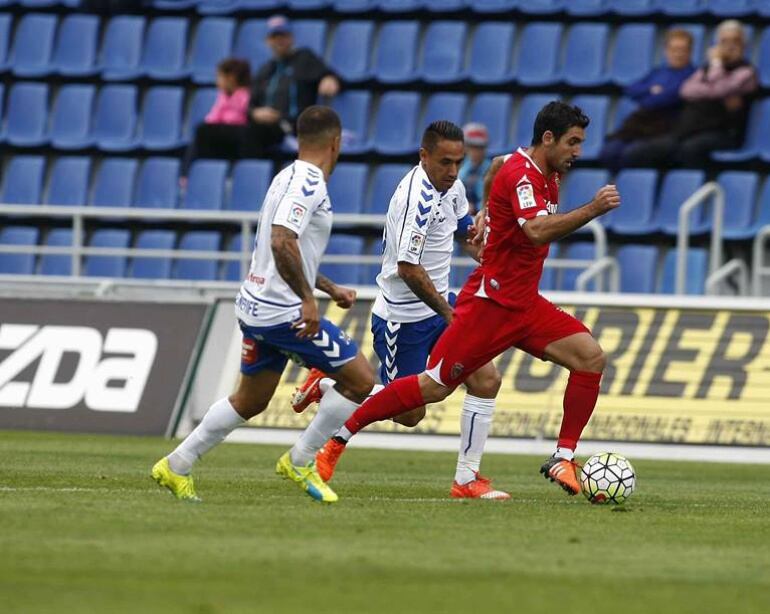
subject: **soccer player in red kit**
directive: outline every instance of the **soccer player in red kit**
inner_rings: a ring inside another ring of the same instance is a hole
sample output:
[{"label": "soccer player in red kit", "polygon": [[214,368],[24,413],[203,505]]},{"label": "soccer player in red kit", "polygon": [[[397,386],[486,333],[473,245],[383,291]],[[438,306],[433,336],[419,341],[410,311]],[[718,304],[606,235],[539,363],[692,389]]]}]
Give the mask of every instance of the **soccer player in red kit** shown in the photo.
[{"label": "soccer player in red kit", "polygon": [[588,204],[564,214],[557,214],[560,174],[568,171],[579,155],[589,120],[578,107],[555,100],[542,108],[535,121],[532,146],[512,154],[499,170],[493,182],[488,202],[482,263],[469,278],[458,298],[451,323],[434,346],[423,374],[397,379],[360,406],[325,448],[326,460],[335,464],[350,437],[369,424],[395,416],[418,406],[442,401],[474,371],[511,347],[519,348],[541,359],[559,364],[570,371],[563,404],[564,412],[556,452],[541,466],[541,473],[573,495],[581,491],[573,452],[596,404],[605,360],[602,349],[582,323],[549,302],[539,294],[538,287],[550,243],[572,233],[587,223],[619,206],[620,197],[614,185],[603,186]]}]

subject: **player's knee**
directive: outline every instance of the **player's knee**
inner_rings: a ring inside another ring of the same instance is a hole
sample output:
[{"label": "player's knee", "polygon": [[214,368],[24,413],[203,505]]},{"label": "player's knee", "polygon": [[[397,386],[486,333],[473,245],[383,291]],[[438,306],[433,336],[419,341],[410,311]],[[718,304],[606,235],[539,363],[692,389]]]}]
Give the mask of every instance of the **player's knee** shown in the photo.
[{"label": "player's knee", "polygon": [[422,406],[393,418],[393,421],[403,426],[411,428],[417,426],[425,416],[426,412],[425,406]]},{"label": "player's knee", "polygon": [[597,373],[600,373],[604,371],[607,362],[606,355],[597,342],[588,347],[580,353],[578,370]]},{"label": "player's knee", "polygon": [[488,373],[484,373],[478,380],[474,381],[472,385],[468,382],[468,389],[471,394],[483,398],[494,398],[498,393],[502,384],[502,375],[495,369]]},{"label": "player's knee", "polygon": [[369,371],[364,371],[354,380],[346,384],[345,388],[349,391],[351,397],[353,397],[359,401],[357,402],[363,402],[369,395],[375,383],[373,373]]},{"label": "player's knee", "polygon": [[452,390],[436,382],[431,378],[423,373],[419,378],[420,389],[422,394],[423,400],[425,404],[437,403],[442,401],[451,394]]},{"label": "player's knee", "polygon": [[230,396],[229,399],[230,403],[238,414],[245,419],[249,419],[263,412],[268,407],[268,402],[259,400],[250,399],[236,393]]}]

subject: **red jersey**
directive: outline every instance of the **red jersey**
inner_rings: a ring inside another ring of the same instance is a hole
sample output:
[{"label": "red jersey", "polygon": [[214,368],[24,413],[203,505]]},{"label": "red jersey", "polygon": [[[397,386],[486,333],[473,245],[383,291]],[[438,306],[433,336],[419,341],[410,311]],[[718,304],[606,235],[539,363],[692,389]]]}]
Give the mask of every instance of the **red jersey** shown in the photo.
[{"label": "red jersey", "polygon": [[482,263],[468,279],[464,291],[488,298],[509,309],[520,310],[535,304],[544,261],[549,251],[549,245],[534,246],[521,227],[534,217],[556,213],[558,205],[559,176],[556,172],[548,179],[524,150],[520,148],[502,166],[493,183],[487,207],[487,225]]}]

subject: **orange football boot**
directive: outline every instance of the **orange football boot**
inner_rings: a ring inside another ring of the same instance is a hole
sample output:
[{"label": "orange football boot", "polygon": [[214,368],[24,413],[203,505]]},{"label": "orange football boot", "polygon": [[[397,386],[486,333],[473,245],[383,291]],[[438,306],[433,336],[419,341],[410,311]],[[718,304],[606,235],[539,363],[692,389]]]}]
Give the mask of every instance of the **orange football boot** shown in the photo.
[{"label": "orange football boot", "polygon": [[546,479],[556,483],[560,486],[570,495],[577,495],[581,490],[580,483],[577,475],[580,468],[578,464],[573,460],[569,460],[553,456],[548,459],[541,467],[540,471]]},{"label": "orange football boot", "polygon": [[308,377],[301,387],[297,388],[293,394],[291,400],[291,406],[296,413],[302,413],[310,404],[320,402],[322,394],[319,384],[322,378],[326,377],[325,373],[318,369],[312,368],[309,372]]},{"label": "orange football boot", "polygon": [[331,438],[318,452],[315,459],[317,472],[324,482],[330,481],[333,476],[335,469],[340,457],[346,448],[346,444],[339,438]]},{"label": "orange football boot", "polygon": [[490,479],[483,476],[476,472],[476,478],[470,482],[461,485],[454,481],[449,495],[453,498],[474,498],[496,500],[506,500],[511,498],[510,494],[493,488]]}]

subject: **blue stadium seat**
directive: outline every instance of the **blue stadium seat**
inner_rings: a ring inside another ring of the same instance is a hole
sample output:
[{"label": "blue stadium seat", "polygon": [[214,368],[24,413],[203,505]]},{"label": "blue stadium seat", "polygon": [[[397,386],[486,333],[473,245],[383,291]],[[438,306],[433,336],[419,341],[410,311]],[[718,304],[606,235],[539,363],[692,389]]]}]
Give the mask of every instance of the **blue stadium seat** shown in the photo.
[{"label": "blue stadium seat", "polygon": [[150,157],[145,160],[140,170],[133,201],[133,206],[137,208],[175,208],[178,200],[179,160],[175,158],[157,157]]},{"label": "blue stadium seat", "polygon": [[608,0],[608,5],[611,11],[619,15],[638,16],[646,16],[654,14],[656,9],[655,0]]},{"label": "blue stadium seat", "polygon": [[[244,0],[192,0],[192,4],[198,13],[205,16],[212,15],[225,15],[234,13],[242,9],[248,9]],[[266,8],[276,8],[282,3],[275,0],[264,0],[270,2],[275,6],[269,6]],[[162,0],[165,4],[170,4],[174,0]],[[188,0],[180,0],[186,4]]]},{"label": "blue stadium seat", "polygon": [[375,121],[375,126],[372,146],[380,153],[391,155],[405,155],[413,152],[416,135],[418,114],[420,103],[419,94],[412,92],[404,92],[388,91],[381,98]]},{"label": "blue stadium seat", "polygon": [[368,151],[370,147],[368,139],[368,126],[370,114],[371,94],[367,91],[349,90],[341,93],[332,100],[331,105],[340,117],[343,129],[342,140],[342,152],[356,154]]},{"label": "blue stadium seat", "polygon": [[655,293],[658,252],[657,247],[646,245],[624,245],[618,249],[616,256],[618,260],[620,269],[620,291],[626,293]]},{"label": "blue stadium seat", "polygon": [[[83,272],[84,276],[97,277],[126,277],[127,256],[106,256],[88,255],[84,257]],[[130,241],[130,231],[121,229],[101,229],[95,231],[88,243],[88,247],[101,248],[128,248]]]},{"label": "blue stadium seat", "polygon": [[363,209],[367,182],[368,168],[366,164],[360,163],[339,163],[336,168],[328,183],[328,191],[332,206],[332,210],[336,213],[353,214],[361,214]]},{"label": "blue stadium seat", "polygon": [[380,30],[374,62],[374,75],[378,81],[389,84],[409,82],[415,79],[415,60],[417,56],[419,29],[419,24],[414,21],[391,21],[384,24]]},{"label": "blue stadium seat", "polygon": [[496,13],[507,12],[517,7],[519,0],[468,0],[468,3],[474,12],[483,14],[490,13]]},{"label": "blue stadium seat", "polygon": [[706,0],[709,12],[717,17],[732,18],[743,17],[752,14],[755,9],[754,0]]},{"label": "blue stadium seat", "polygon": [[757,54],[757,67],[760,85],[765,88],[770,88],[770,27],[766,27],[763,31],[759,42]]},{"label": "blue stadium seat", "polygon": [[186,60],[188,20],[184,18],[172,17],[160,17],[153,20],[149,26],[141,60],[141,69],[143,73],[153,79],[182,79],[186,74],[184,65]]},{"label": "blue stadium seat", "polygon": [[137,160],[128,158],[104,158],[97,170],[91,194],[90,202],[91,206],[108,207],[130,207],[133,197],[134,182],[138,165]]},{"label": "blue stadium seat", "polygon": [[258,212],[261,208],[272,179],[272,162],[265,160],[240,160],[234,166],[232,173],[232,187],[227,209],[238,211]]},{"label": "blue stadium seat", "polygon": [[[0,259],[0,274],[31,275],[35,273],[35,254],[29,253],[3,253]],[[36,246],[38,241],[39,232],[38,228],[21,226],[7,226],[0,231],[0,245],[31,246]]]},{"label": "blue stadium seat", "polygon": [[267,23],[265,19],[251,19],[242,22],[237,32],[233,50],[233,56],[248,60],[251,66],[252,74],[256,73],[262,65],[270,59],[270,51],[266,43],[267,29]]},{"label": "blue stadium seat", "polygon": [[569,5],[573,0],[519,0],[517,7],[518,9],[526,14],[541,15],[545,15],[557,13],[563,9],[565,5]]},{"label": "blue stadium seat", "polygon": [[8,100],[7,123],[5,134],[5,140],[12,145],[26,147],[42,146],[47,140],[46,134],[48,99],[48,86],[41,83],[28,83],[20,82],[11,86]]},{"label": "blue stadium seat", "polygon": [[770,97],[760,101],[755,101],[752,106],[747,126],[744,144],[740,149],[734,150],[716,151],[712,153],[712,158],[720,162],[743,162],[757,158],[763,151],[767,152],[768,159],[770,159],[770,147],[767,137],[770,132]]},{"label": "blue stadium seat", "polygon": [[5,204],[25,204],[35,205],[41,203],[42,187],[45,170],[45,159],[41,156],[30,156],[20,155],[12,158],[5,168],[1,202]]},{"label": "blue stadium seat", "polygon": [[607,0],[571,0],[563,4],[563,7],[569,15],[580,16],[587,16],[594,17],[604,15],[607,11]]},{"label": "blue stadium seat", "polygon": [[154,8],[160,11],[167,10],[177,11],[190,9],[196,7],[197,4],[201,3],[206,0],[152,0],[153,9]]},{"label": "blue stadium seat", "polygon": [[224,186],[228,166],[227,162],[219,160],[199,160],[193,162],[190,171],[188,186],[182,202],[183,208],[188,209],[220,210],[223,206]]},{"label": "blue stadium seat", "polygon": [[615,130],[619,129],[622,124],[628,116],[638,108],[638,104],[630,98],[622,97],[616,102],[615,111],[612,124],[612,129]]},{"label": "blue stadium seat", "polygon": [[605,61],[607,54],[607,43],[609,35],[609,28],[608,24],[592,23],[579,23],[571,27],[566,38],[564,59],[561,76],[563,81],[572,86],[589,87],[601,85],[606,82]]},{"label": "blue stadium seat", "polygon": [[[725,191],[725,205],[723,223],[723,238],[730,240],[744,240],[753,237],[750,233],[755,219],[757,196],[759,189],[759,178],[756,173],[745,171],[726,171],[719,174],[717,178],[719,184]],[[712,224],[710,216],[707,220],[707,227],[710,231]]]},{"label": "blue stadium seat", "polygon": [[8,58],[9,43],[11,38],[12,20],[12,15],[5,13],[0,14],[0,73],[5,72],[9,66],[9,56]]},{"label": "blue stadium seat", "polygon": [[[549,266],[544,266],[539,285],[539,291],[549,291],[556,290],[557,273],[557,269]],[[550,259],[558,257],[560,244],[553,242],[550,246],[548,255],[546,262]]]},{"label": "blue stadium seat", "polygon": [[[685,294],[692,295],[702,295],[705,291],[705,283],[708,267],[708,251],[701,248],[690,248],[687,252],[687,273],[685,283]],[[671,294],[675,293],[676,275],[676,249],[671,248],[666,254],[663,263],[663,268],[657,291],[664,294]]]},{"label": "blue stadium seat", "polygon": [[515,78],[522,84],[528,86],[551,85],[558,81],[557,66],[562,36],[563,26],[558,23],[533,22],[525,26],[518,46],[519,50],[518,60],[515,72]]},{"label": "blue stadium seat", "polygon": [[755,237],[761,228],[770,224],[770,175],[765,180],[759,197],[758,208],[756,219],[747,233],[749,238]]},{"label": "blue stadium seat", "polygon": [[54,39],[58,18],[54,15],[35,13],[27,13],[21,17],[15,32],[13,46],[11,52],[10,64],[14,75],[22,77],[39,77],[49,75],[52,69],[51,62],[51,56],[54,45]]},{"label": "blue stadium seat", "polygon": [[475,31],[471,45],[470,60],[468,75],[474,83],[486,85],[493,85],[505,83],[512,79],[511,68],[515,31],[515,24],[509,23],[485,22],[479,24]]},{"label": "blue stadium seat", "polygon": [[137,87],[132,85],[108,85],[101,88],[97,99],[91,136],[98,148],[104,151],[129,151],[134,147],[135,141],[134,137],[137,120]]},{"label": "blue stadium seat", "polygon": [[421,9],[423,4],[423,0],[378,0],[378,5],[379,9],[387,13],[406,13],[412,11],[416,11]]},{"label": "blue stadium seat", "polygon": [[[364,285],[375,286],[377,276],[381,270],[381,262],[370,264],[366,264],[362,266],[361,281],[360,283]],[[381,237],[376,239],[370,239],[364,247],[363,255],[374,256],[381,258],[383,246]]]},{"label": "blue stadium seat", "polygon": [[539,111],[548,103],[558,98],[556,94],[533,94],[524,97],[519,106],[515,130],[513,148],[522,147],[528,147],[531,143],[533,135],[533,128],[535,119]]},{"label": "blue stadium seat", "polygon": [[99,66],[103,80],[133,80],[141,74],[140,65],[145,24],[144,17],[122,15],[113,17],[109,21],[106,28]]},{"label": "blue stadium seat", "polygon": [[770,0],[754,0],[755,5],[755,9],[758,14],[764,17],[770,16]]},{"label": "blue stadium seat", "polygon": [[697,15],[705,11],[704,0],[656,0],[657,9],[666,15],[675,16],[688,16]]},{"label": "blue stadium seat", "polygon": [[365,212],[373,214],[382,214],[386,213],[391,199],[397,186],[407,173],[411,170],[412,166],[405,164],[382,164],[374,172],[372,177],[370,194]]},{"label": "blue stadium seat", "polygon": [[181,145],[182,111],[184,100],[184,91],[181,87],[157,86],[149,89],[145,96],[137,142],[140,147],[152,151],[165,151],[175,149]]},{"label": "blue stadium seat", "polygon": [[[226,261],[224,264],[224,279],[227,281],[242,281],[245,276],[241,274],[240,261]],[[236,234],[233,235],[227,243],[227,251],[230,252],[241,253],[242,239],[240,232]]]},{"label": "blue stadium seat", "polygon": [[216,75],[216,65],[223,59],[230,56],[235,25],[234,20],[229,18],[208,17],[199,21],[193,40],[187,68],[193,82],[200,84],[214,84]]},{"label": "blue stadium seat", "polygon": [[[592,242],[576,242],[568,245],[562,258],[581,260],[594,260],[596,256],[595,253],[596,245]],[[562,269],[559,278],[558,289],[564,291],[575,291],[577,278],[586,269]],[[587,290],[591,291],[595,289],[593,282],[588,285]]]},{"label": "blue stadium seat", "polygon": [[423,0],[424,8],[431,12],[435,12],[444,14],[464,10],[467,6],[468,2],[465,0]]},{"label": "blue stadium seat", "polygon": [[97,40],[99,31],[99,19],[92,15],[68,15],[62,21],[59,27],[52,59],[52,69],[58,74],[69,77],[81,77],[93,75],[96,71]]},{"label": "blue stadium seat", "polygon": [[626,24],[618,28],[610,63],[609,72],[609,79],[617,85],[626,86],[644,77],[651,70],[654,54],[656,33],[654,24]]},{"label": "blue stadium seat", "polygon": [[[72,267],[72,261],[71,256],[63,254],[44,254],[40,256],[39,274],[44,275],[67,276],[71,275]],[[48,232],[45,242],[45,247],[70,247],[73,241],[71,229],[54,229]]]},{"label": "blue stadium seat", "polygon": [[93,103],[95,95],[95,87],[91,85],[70,84],[62,86],[59,90],[51,115],[50,141],[54,148],[67,150],[84,148],[90,146],[93,142],[90,131]]},{"label": "blue stadium seat", "polygon": [[[167,279],[171,277],[171,257],[133,257],[130,276],[134,278],[145,279]],[[147,230],[139,233],[134,246],[138,249],[173,250],[176,239],[175,232],[168,230]]]},{"label": "blue stadium seat", "polygon": [[469,121],[482,123],[487,127],[490,136],[488,150],[491,155],[496,155],[510,152],[510,135],[512,99],[510,95],[498,93],[483,93],[477,95],[472,102],[469,113]]},{"label": "blue stadium seat", "polygon": [[341,78],[348,82],[359,82],[364,81],[370,77],[370,53],[374,28],[373,22],[367,21],[350,20],[342,22],[337,26],[331,46],[330,57],[330,65]]},{"label": "blue stadium seat", "polygon": [[[669,235],[677,235],[679,210],[681,206],[696,190],[702,186],[705,180],[704,172],[699,170],[675,170],[668,173],[663,181],[658,199],[657,216],[656,221],[659,229]],[[705,224],[701,209],[691,217],[690,234],[697,234],[705,231]]]},{"label": "blue stadium seat", "polygon": [[577,169],[570,172],[563,183],[559,196],[559,213],[566,213],[591,201],[598,190],[605,185],[609,183],[609,173],[603,169]]},{"label": "blue stadium seat", "polygon": [[[357,262],[347,262],[343,263],[335,264],[322,263],[318,271],[336,283],[346,285],[355,285],[360,283],[361,272],[362,266]],[[331,236],[325,253],[328,255],[363,255],[364,241],[361,237],[335,234]]]},{"label": "blue stadium seat", "polygon": [[[467,105],[467,96],[462,93],[453,93],[442,92],[431,95],[428,99],[426,103],[422,121],[419,125],[423,130],[431,123],[438,120],[447,120],[452,122],[459,126],[463,126]],[[417,134],[417,141],[421,140],[421,134]],[[416,141],[415,146],[419,145]]]},{"label": "blue stadium seat", "polygon": [[465,23],[457,21],[434,21],[428,27],[424,36],[422,62],[418,72],[423,80],[429,83],[455,83],[464,78],[463,68],[467,33],[467,27]]},{"label": "blue stadium seat", "polygon": [[[207,280],[214,280],[218,278],[217,271],[219,262],[213,258],[205,259],[177,258],[174,263],[172,274],[174,279]],[[183,235],[179,243],[178,249],[183,250],[210,251],[218,251],[220,244],[220,236],[218,232],[212,231],[190,231]]]},{"label": "blue stadium seat", "polygon": [[83,156],[64,156],[57,158],[53,165],[45,204],[68,206],[84,206],[87,201],[91,163],[91,158]]},{"label": "blue stadium seat", "polygon": [[308,11],[324,9],[331,3],[330,0],[287,0],[288,9],[295,11],[301,11],[306,10]]},{"label": "blue stadium seat", "polygon": [[377,8],[377,0],[333,0],[332,3],[334,12],[343,14],[350,13],[358,14],[359,13],[366,13]]},{"label": "blue stadium seat", "polygon": [[615,183],[622,197],[622,206],[605,216],[605,223],[613,232],[623,235],[637,236],[648,235],[658,230],[654,208],[656,196],[658,177],[657,171],[649,169],[624,169],[616,176]]},{"label": "blue stadium seat", "polygon": [[609,97],[603,96],[584,95],[573,97],[572,103],[580,107],[589,118],[592,121],[586,131],[586,139],[582,146],[582,152],[581,159],[586,160],[595,160],[600,152],[608,126],[609,106],[610,101]]},{"label": "blue stadium seat", "polygon": [[327,28],[325,20],[298,20],[293,23],[293,34],[296,42],[296,46],[300,48],[309,48],[321,58],[325,57],[325,51],[327,36]]},{"label": "blue stadium seat", "polygon": [[183,141],[187,142],[193,137],[196,127],[205,120],[205,117],[212,108],[218,93],[216,88],[198,88],[193,94],[183,131]]}]

